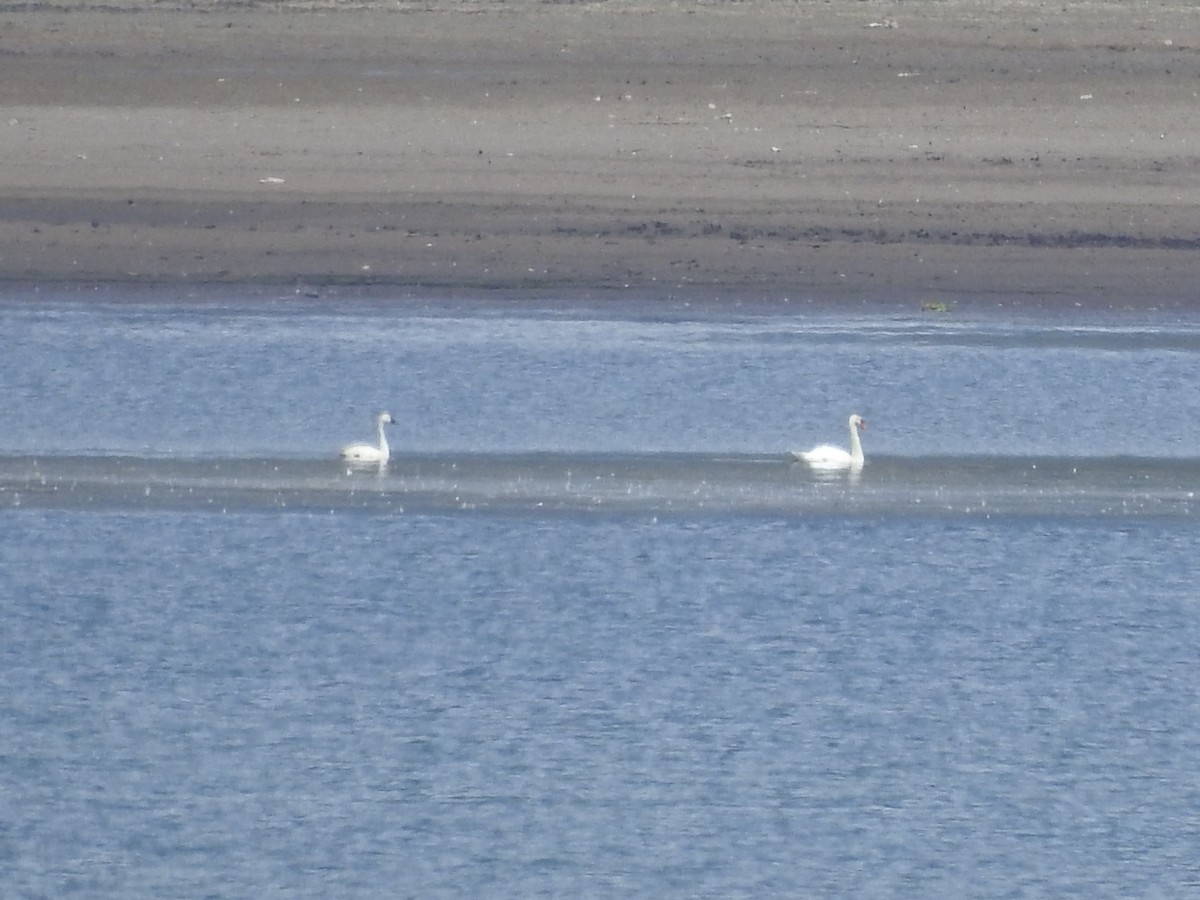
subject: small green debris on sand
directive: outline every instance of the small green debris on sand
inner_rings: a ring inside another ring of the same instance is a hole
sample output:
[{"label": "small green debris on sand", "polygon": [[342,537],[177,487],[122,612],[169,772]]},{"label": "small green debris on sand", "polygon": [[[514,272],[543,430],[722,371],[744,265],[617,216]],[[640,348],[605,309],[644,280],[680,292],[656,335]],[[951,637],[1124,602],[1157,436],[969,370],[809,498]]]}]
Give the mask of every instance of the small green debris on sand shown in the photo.
[{"label": "small green debris on sand", "polygon": [[933,300],[924,300],[921,305],[922,312],[947,313],[952,311],[955,305],[951,302]]}]

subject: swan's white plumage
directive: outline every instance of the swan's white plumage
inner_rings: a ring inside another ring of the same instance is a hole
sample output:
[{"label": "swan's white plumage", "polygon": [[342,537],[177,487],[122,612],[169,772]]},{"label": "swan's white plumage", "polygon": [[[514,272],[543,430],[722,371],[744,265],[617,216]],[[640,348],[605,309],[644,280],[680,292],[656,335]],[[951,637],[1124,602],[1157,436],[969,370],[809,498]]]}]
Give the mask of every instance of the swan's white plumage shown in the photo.
[{"label": "swan's white plumage", "polygon": [[351,444],[343,447],[340,452],[340,458],[346,461],[364,463],[376,463],[383,464],[387,462],[390,456],[390,450],[383,427],[388,424],[394,424],[394,420],[388,412],[382,412],[376,418],[378,444],[374,445],[362,443]]},{"label": "swan's white plumage", "polygon": [[850,440],[850,450],[827,444],[818,446],[808,451],[792,451],[791,455],[795,460],[804,462],[814,469],[829,470],[847,470],[856,471],[861,470],[865,462],[859,431],[866,428],[866,421],[856,414],[850,416],[848,421]]}]

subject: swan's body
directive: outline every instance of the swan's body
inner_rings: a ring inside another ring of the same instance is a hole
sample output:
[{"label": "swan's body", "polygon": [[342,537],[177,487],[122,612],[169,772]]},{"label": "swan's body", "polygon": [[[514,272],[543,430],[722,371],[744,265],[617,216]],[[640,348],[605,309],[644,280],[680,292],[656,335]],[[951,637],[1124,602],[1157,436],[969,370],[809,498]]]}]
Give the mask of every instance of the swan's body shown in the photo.
[{"label": "swan's body", "polygon": [[865,462],[859,431],[866,428],[866,422],[858,414],[850,416],[848,421],[850,441],[850,451],[831,445],[820,445],[808,451],[792,451],[792,456],[795,460],[804,462],[814,469],[827,470],[844,470],[857,471],[861,470]]},{"label": "swan's body", "polygon": [[359,443],[347,445],[340,450],[340,458],[346,461],[360,463],[376,463],[381,465],[387,463],[390,456],[390,450],[383,427],[388,424],[394,424],[394,420],[388,412],[382,412],[376,417],[378,445]]}]

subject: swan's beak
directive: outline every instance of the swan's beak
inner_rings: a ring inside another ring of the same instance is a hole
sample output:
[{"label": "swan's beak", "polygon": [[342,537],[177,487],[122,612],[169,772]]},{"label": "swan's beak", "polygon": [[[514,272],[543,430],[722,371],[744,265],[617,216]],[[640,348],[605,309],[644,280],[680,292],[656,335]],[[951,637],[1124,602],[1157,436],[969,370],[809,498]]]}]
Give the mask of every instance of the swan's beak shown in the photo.
[{"label": "swan's beak", "polygon": [[860,419],[859,424],[859,429],[865,431],[867,428],[867,421],[864,419]]}]

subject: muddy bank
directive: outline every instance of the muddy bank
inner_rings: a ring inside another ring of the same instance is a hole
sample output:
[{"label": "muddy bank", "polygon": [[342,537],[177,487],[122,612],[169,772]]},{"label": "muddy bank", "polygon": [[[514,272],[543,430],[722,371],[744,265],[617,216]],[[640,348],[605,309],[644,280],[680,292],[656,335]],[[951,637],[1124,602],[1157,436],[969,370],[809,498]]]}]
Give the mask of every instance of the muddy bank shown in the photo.
[{"label": "muddy bank", "polygon": [[200,4],[172,9],[130,2],[103,6],[0,5],[0,279],[10,282],[256,283],[520,291],[638,291],[644,294],[1083,304],[1089,306],[1199,306],[1200,12],[1181,3],[1090,2],[1038,8],[1006,3],[435,3],[351,9],[313,4],[285,9]]}]

